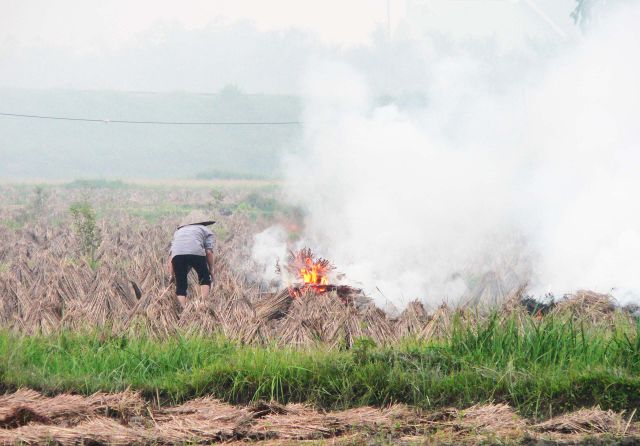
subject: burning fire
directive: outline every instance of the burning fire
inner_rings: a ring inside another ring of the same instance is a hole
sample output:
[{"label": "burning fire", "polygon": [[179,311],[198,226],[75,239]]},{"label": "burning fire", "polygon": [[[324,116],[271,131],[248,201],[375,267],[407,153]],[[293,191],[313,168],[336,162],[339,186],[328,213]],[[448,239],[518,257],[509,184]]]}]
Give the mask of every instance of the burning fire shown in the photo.
[{"label": "burning fire", "polygon": [[324,268],[320,265],[316,263],[315,264],[311,258],[305,258],[306,267],[300,269],[300,276],[305,284],[324,285],[328,285],[329,283],[328,278],[325,274]]},{"label": "burning fire", "polygon": [[[323,258],[316,258],[309,248],[304,248],[297,252],[290,252],[287,263],[284,267],[288,276],[295,283],[291,283],[288,288],[289,293],[292,298],[299,298],[309,293],[318,295],[330,292],[335,292],[337,297],[345,304],[349,304],[353,303],[354,296],[362,292],[360,290],[347,285],[339,285],[330,283],[330,276],[336,267],[328,260]],[[277,263],[276,270],[281,273],[281,266]]]},{"label": "burning fire", "polygon": [[298,252],[291,252],[288,259],[286,269],[289,274],[294,280],[301,281],[301,284],[294,284],[290,289],[297,291],[293,294],[300,294],[312,290],[317,293],[324,293],[329,285],[329,275],[335,268],[328,259],[320,258],[316,258],[309,248],[304,248]]}]

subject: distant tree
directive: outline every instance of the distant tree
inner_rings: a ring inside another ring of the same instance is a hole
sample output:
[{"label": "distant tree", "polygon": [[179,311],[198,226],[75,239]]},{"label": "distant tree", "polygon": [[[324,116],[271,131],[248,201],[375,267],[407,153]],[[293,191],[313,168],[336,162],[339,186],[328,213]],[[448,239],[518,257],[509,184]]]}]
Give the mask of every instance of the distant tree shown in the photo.
[{"label": "distant tree", "polygon": [[225,194],[223,190],[217,188],[213,188],[210,193],[211,200],[209,204],[211,208],[215,210],[216,209],[220,207],[223,203],[225,198]]},{"label": "distant tree", "polygon": [[96,257],[96,253],[102,241],[102,236],[96,222],[96,214],[91,205],[87,201],[75,203],[69,208],[73,221],[75,234],[79,241],[82,252],[86,257],[92,269],[96,268],[98,263]]},{"label": "distant tree", "polygon": [[31,210],[34,216],[42,216],[46,209],[49,197],[48,191],[42,186],[36,186],[34,190],[34,194],[30,204]]},{"label": "distant tree", "polygon": [[49,198],[49,192],[42,186],[36,186],[34,190],[31,198],[23,210],[18,215],[16,219],[16,223],[21,226],[25,224],[30,220],[34,221],[45,216],[46,214],[47,206]]},{"label": "distant tree", "polygon": [[229,84],[220,89],[218,93],[219,96],[224,99],[235,99],[240,97],[244,94],[242,90],[236,85]]}]

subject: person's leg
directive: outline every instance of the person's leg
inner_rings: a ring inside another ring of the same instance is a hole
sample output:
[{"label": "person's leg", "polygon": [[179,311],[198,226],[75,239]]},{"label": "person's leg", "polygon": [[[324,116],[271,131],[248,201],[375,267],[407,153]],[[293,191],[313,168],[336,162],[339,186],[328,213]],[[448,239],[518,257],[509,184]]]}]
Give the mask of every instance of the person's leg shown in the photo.
[{"label": "person's leg", "polygon": [[208,267],[207,261],[205,256],[199,256],[196,260],[194,267],[198,275],[199,282],[200,286],[201,296],[205,298],[209,295],[211,283],[212,282],[210,273]]},{"label": "person's leg", "polygon": [[185,256],[180,255],[172,257],[172,263],[174,270],[176,286],[176,291],[177,299],[182,309],[186,306],[186,300],[187,288],[188,284],[187,279],[188,271],[190,270],[190,266]]}]

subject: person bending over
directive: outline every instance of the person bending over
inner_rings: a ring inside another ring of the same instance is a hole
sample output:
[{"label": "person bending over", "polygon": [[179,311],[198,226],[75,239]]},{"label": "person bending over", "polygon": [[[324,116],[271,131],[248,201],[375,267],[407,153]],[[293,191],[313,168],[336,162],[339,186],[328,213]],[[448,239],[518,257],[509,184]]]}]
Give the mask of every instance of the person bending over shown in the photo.
[{"label": "person bending over", "polygon": [[200,213],[194,211],[182,220],[180,225],[174,233],[170,250],[169,272],[172,280],[175,280],[177,300],[183,310],[186,305],[186,300],[188,283],[187,278],[189,272],[193,267],[197,274],[202,296],[206,297],[209,293],[213,275],[213,253],[215,242],[215,237],[213,233],[207,226],[216,223]]}]

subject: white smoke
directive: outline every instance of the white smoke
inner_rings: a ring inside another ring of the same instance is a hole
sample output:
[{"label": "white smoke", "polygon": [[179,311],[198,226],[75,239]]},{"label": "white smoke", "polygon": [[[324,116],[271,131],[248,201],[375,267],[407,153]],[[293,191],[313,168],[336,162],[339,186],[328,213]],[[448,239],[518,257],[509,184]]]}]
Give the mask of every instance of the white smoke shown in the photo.
[{"label": "white smoke", "polygon": [[606,292],[612,291],[621,301],[640,298],[640,277],[637,273],[640,267],[640,203],[636,196],[640,186],[640,128],[637,123],[640,106],[640,61],[637,56],[640,45],[640,32],[634,24],[640,17],[640,8],[637,4],[620,11],[602,24],[594,34],[588,36],[580,47],[558,65],[550,68],[544,84],[532,96],[528,133],[532,136],[528,149],[532,154],[533,174],[528,185],[530,225],[527,229],[540,257],[534,271],[538,289],[564,291],[585,288]]},{"label": "white smoke", "polygon": [[276,281],[280,281],[281,278],[276,269],[276,265],[285,260],[287,253],[286,243],[287,239],[287,235],[284,229],[280,226],[273,226],[254,236],[254,243],[252,249],[252,258],[261,277],[268,282]]},{"label": "white smoke", "polygon": [[640,293],[640,203],[636,195],[640,188],[640,130],[636,121],[640,111],[638,47],[640,49],[639,6],[621,11],[579,42],[555,50],[554,56],[523,57],[509,82],[494,73],[501,70],[485,63],[486,54],[467,50],[461,55],[432,55],[430,77],[425,81],[426,107],[407,111],[393,105],[375,106],[365,76],[338,62],[316,62],[306,82],[305,152],[286,161],[286,191],[291,201],[306,210],[305,242],[333,261],[352,283],[358,283],[381,304],[386,299],[400,307],[415,297],[433,305],[445,300],[456,301],[469,295],[487,273],[497,273],[508,287],[527,281],[532,292],[561,294],[584,288],[613,293],[626,300]]}]

